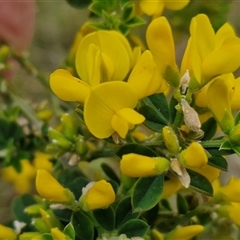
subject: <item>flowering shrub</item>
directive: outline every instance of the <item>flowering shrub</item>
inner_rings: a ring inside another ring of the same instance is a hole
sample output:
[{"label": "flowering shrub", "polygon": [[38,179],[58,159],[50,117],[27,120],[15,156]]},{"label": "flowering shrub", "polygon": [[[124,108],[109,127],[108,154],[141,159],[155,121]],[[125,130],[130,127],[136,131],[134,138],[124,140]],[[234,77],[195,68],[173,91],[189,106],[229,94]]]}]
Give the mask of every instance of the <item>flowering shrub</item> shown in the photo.
[{"label": "flowering shrub", "polygon": [[[228,171],[227,155],[235,154],[240,157],[240,81],[236,71],[240,66],[240,40],[231,24],[219,21],[214,26],[210,19],[218,13],[202,12],[197,1],[163,1],[99,0],[87,1],[67,0],[69,4],[77,8],[86,8],[86,3],[93,17],[82,26],[75,39],[63,64],[45,79],[24,55],[17,53],[9,45],[0,45],[0,71],[8,70],[8,62],[11,57],[36,76],[46,88],[53,102],[34,109],[18,96],[11,86],[11,82],[1,75],[1,96],[3,101],[0,114],[0,153],[2,181],[10,182],[15,186],[17,194],[11,205],[14,219],[4,225],[0,225],[0,239],[47,240],[75,239],[80,240],[105,240],[144,239],[148,240],[225,239],[235,239],[239,234],[240,191],[238,178],[232,177],[227,184],[222,184],[220,177],[221,171]],[[182,27],[189,25],[189,35],[180,66],[176,60],[177,52],[175,48],[174,33],[180,25],[174,26],[175,14],[182,22]],[[145,39],[141,39],[132,29],[146,25]],[[200,10],[187,21],[186,12],[199,7]],[[226,8],[219,7],[219,16],[226,15]],[[204,2],[202,6],[207,7],[210,3]],[[168,9],[169,13],[165,15],[164,9]]]}]

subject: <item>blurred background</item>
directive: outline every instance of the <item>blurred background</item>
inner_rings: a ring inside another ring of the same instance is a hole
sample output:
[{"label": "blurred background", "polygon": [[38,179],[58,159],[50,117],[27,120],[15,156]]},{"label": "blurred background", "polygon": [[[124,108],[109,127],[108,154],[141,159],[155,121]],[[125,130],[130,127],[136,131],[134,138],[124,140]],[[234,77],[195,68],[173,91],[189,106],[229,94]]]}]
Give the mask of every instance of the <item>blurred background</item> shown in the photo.
[{"label": "blurred background", "polygon": [[[31,45],[28,51],[29,57],[35,66],[42,71],[49,75],[52,72],[59,67],[67,55],[69,49],[73,41],[75,33],[79,30],[80,26],[88,19],[89,12],[86,10],[76,9],[67,4],[67,2],[63,0],[49,1],[51,0],[37,0],[36,23],[35,34]],[[46,95],[42,86],[33,76],[31,76],[22,69],[21,68],[17,75],[13,80],[13,84],[23,98],[31,99],[32,103],[37,103],[45,98]],[[16,194],[11,184],[0,181],[0,223],[5,223],[12,218],[10,207],[12,200]],[[240,1],[236,0],[232,2],[232,4],[228,16],[228,20],[236,29],[239,37],[240,35],[240,23],[239,19],[240,7]],[[228,159],[229,167],[229,173],[223,175],[224,180],[228,178],[229,174],[237,176],[240,176],[240,159],[233,156]],[[183,39],[178,46],[178,50],[180,58],[186,42],[184,36]],[[140,30],[144,34],[144,30]],[[223,4],[224,0],[220,3]],[[214,2],[219,2],[218,0]]]}]

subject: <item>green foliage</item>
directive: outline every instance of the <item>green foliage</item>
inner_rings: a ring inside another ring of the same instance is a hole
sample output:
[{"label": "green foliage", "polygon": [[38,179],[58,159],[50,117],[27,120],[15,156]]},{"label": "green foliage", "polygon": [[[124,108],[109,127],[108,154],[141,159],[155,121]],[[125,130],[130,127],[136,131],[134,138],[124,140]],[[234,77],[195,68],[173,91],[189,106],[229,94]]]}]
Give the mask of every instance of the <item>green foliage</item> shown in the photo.
[{"label": "green foliage", "polygon": [[162,173],[161,175],[153,176],[145,178],[140,178],[136,183],[133,190],[132,201],[133,210],[137,212],[146,211],[152,208],[158,203],[161,198],[161,196],[163,189],[164,180],[164,176]]}]

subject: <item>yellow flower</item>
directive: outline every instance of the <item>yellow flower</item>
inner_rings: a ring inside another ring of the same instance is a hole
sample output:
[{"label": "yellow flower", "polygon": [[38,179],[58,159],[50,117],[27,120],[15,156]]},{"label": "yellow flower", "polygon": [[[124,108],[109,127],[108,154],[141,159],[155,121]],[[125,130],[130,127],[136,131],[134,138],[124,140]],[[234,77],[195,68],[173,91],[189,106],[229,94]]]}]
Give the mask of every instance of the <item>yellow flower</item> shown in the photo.
[{"label": "yellow flower", "polygon": [[183,57],[181,69],[181,74],[184,74],[186,70],[189,70],[192,82],[194,77],[195,84],[195,88],[201,87],[208,83],[209,81],[218,75],[234,72],[239,66],[240,58],[240,42],[239,38],[235,35],[234,31],[230,24],[226,23],[215,33],[207,16],[203,14],[200,14],[192,19],[190,27],[190,37]]},{"label": "yellow flower", "polygon": [[[167,78],[166,74],[170,72],[172,76],[172,74],[178,75],[178,68],[176,64],[175,52],[175,48],[172,33],[172,31],[167,19],[165,17],[161,17],[152,21],[149,25],[146,34],[146,38],[148,46],[151,52],[160,72],[164,78]],[[179,78],[175,79],[167,79],[170,84],[175,87],[178,87],[179,83]]]},{"label": "yellow flower", "polygon": [[231,100],[233,93],[233,85],[232,81],[225,81],[225,79],[218,78],[220,79],[215,79],[210,85],[208,88],[207,96],[208,100],[208,105],[219,125],[224,133],[228,134],[233,128],[235,123],[234,122],[234,118],[232,114],[231,104]]},{"label": "yellow flower", "polygon": [[164,158],[160,157],[150,157],[132,153],[129,154],[123,155],[121,160],[120,163],[120,168],[122,173],[127,176],[132,177],[143,177],[160,174],[167,170],[171,162]]},{"label": "yellow flower", "polygon": [[204,149],[199,143],[195,142],[193,142],[184,150],[180,153],[179,161],[186,167],[189,168],[200,168],[204,167],[207,163],[208,162],[208,158]]},{"label": "yellow flower", "polygon": [[101,181],[94,182],[90,182],[87,186],[82,189],[82,195],[79,200],[83,210],[87,211],[101,208],[105,208],[107,207],[115,201],[115,193],[110,183],[109,183],[104,180],[99,180]]},{"label": "yellow flower", "polygon": [[189,225],[191,226],[180,227],[175,229],[166,235],[164,239],[167,240],[172,240],[179,239],[189,240],[191,239],[195,236],[199,234],[204,231],[204,227],[201,225]]},{"label": "yellow flower", "polygon": [[17,234],[13,229],[0,224],[0,240],[13,240],[17,239]]},{"label": "yellow flower", "polygon": [[226,217],[230,218],[232,222],[233,222],[239,226],[240,226],[240,220],[239,216],[240,212],[240,203],[237,203],[233,202],[225,205],[221,205],[218,210],[218,211]]},{"label": "yellow flower", "polygon": [[171,197],[172,195],[179,191],[182,187],[182,185],[180,181],[176,178],[171,178],[169,179],[164,181],[163,193],[162,194],[161,198],[164,199]]},{"label": "yellow flower", "polygon": [[239,188],[240,182],[240,178],[236,178],[232,176],[227,184],[223,186],[221,186],[217,189],[216,194],[221,195],[224,201],[231,202],[236,202],[240,203],[240,192]]},{"label": "yellow flower", "polygon": [[53,171],[52,170],[53,165],[51,161],[50,160],[52,157],[52,155],[37,151],[38,152],[35,152],[34,156],[33,165],[36,170],[40,168],[43,169],[44,169],[49,172]]},{"label": "yellow flower", "polygon": [[138,99],[135,90],[128,84],[124,82],[114,81],[112,82],[104,83],[99,85],[92,89],[92,90],[85,102],[84,109],[84,119],[87,126],[91,133],[95,136],[101,139],[106,138],[110,136],[115,132],[117,132],[121,138],[125,138],[127,133],[129,129],[133,129],[135,125],[143,122],[145,118],[134,110],[132,109],[137,105]]},{"label": "yellow flower", "polygon": [[32,184],[32,180],[34,179],[35,173],[35,169],[31,164],[29,160],[25,159],[24,159],[20,161],[21,167],[21,171],[19,172],[17,172],[15,168],[12,166],[7,167],[1,170],[1,173],[2,177],[5,181],[13,183],[14,186],[16,190],[19,194],[23,194],[28,192],[31,190]]},{"label": "yellow flower", "polygon": [[36,188],[40,196],[46,199],[51,202],[64,203],[70,203],[74,200],[74,196],[72,192],[68,189],[63,187],[56,179],[52,177],[52,175],[47,172],[47,171],[43,169],[39,169],[37,170],[36,183]]},{"label": "yellow flower", "polygon": [[140,0],[139,4],[137,0],[137,4],[138,3],[141,10],[144,14],[151,16],[156,17],[161,15],[164,8],[171,10],[179,10],[183,8],[188,4],[190,0],[179,0],[175,1],[167,0],[158,0],[154,1],[148,0]]}]

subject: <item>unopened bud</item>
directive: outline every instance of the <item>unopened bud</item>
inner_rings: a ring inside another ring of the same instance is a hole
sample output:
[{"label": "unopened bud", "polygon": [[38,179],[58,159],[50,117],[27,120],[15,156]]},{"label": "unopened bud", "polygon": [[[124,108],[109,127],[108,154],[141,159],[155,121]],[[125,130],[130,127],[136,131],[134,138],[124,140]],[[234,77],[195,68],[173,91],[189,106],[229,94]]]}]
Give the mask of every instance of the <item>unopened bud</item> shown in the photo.
[{"label": "unopened bud", "polygon": [[167,148],[171,153],[176,154],[179,152],[180,148],[178,139],[175,133],[171,127],[167,126],[165,126],[162,131],[163,135],[164,142]]},{"label": "unopened bud", "polygon": [[239,147],[240,143],[240,124],[237,124],[230,132],[229,137],[231,142],[238,145]]},{"label": "unopened bud", "polygon": [[58,146],[58,147],[63,149],[65,150],[69,150],[71,148],[72,144],[72,142],[70,142],[67,138],[66,139],[64,135],[57,131],[52,128],[50,128],[48,132],[49,134],[49,136],[52,141],[52,143],[53,143]]},{"label": "unopened bud", "polygon": [[74,139],[77,134],[77,124],[76,120],[73,115],[68,114],[64,113],[66,114],[62,114],[61,118],[62,128],[62,132],[65,137],[70,140],[74,140]]},{"label": "unopened bud", "polygon": [[184,116],[184,121],[187,127],[191,130],[195,132],[198,132],[200,130],[201,126],[201,124],[197,113],[194,108],[193,109],[185,99],[181,99],[181,103],[182,109]]},{"label": "unopened bud", "polygon": [[77,153],[81,156],[82,156],[86,155],[89,149],[87,143],[85,142],[83,137],[79,137],[76,141],[75,144],[75,148]]}]

